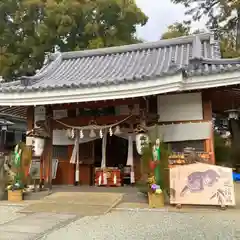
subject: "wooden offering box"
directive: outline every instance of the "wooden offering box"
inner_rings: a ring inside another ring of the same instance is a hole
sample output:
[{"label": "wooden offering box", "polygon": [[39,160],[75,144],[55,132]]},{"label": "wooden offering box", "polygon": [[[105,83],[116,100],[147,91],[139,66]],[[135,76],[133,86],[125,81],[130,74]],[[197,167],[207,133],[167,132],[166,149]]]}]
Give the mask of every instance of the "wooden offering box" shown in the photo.
[{"label": "wooden offering box", "polygon": [[117,168],[107,168],[103,169],[99,168],[95,168],[95,185],[98,186],[121,186],[121,173],[119,169]]}]

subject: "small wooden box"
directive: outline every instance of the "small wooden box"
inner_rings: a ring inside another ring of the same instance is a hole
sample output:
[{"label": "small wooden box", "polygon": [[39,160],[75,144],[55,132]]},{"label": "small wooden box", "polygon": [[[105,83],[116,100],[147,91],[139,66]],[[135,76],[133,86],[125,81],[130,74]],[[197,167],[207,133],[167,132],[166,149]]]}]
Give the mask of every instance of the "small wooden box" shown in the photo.
[{"label": "small wooden box", "polygon": [[11,191],[13,190],[8,190],[8,201],[17,202],[19,202],[23,200],[23,194],[22,190],[17,190]]},{"label": "small wooden box", "polygon": [[159,194],[153,193],[148,193],[148,197],[149,205],[150,208],[160,208],[164,207],[164,195],[163,193]]}]

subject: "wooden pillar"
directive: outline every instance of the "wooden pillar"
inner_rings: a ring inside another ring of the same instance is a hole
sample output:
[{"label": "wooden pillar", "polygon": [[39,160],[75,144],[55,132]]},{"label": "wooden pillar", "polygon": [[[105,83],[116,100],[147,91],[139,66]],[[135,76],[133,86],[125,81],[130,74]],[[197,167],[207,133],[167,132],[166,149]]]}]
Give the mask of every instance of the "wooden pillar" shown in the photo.
[{"label": "wooden pillar", "polygon": [[[27,132],[32,130],[34,127],[34,108],[33,106],[29,106],[27,109]],[[28,165],[26,169],[25,168],[26,173],[25,171],[26,177],[27,177],[30,171],[30,166],[32,165]],[[26,180],[29,181],[29,182],[27,182],[27,184],[30,183],[30,182],[30,178],[27,179],[29,180]],[[31,151],[31,155],[32,157],[32,153],[31,149],[28,150]],[[28,145],[27,140],[27,136],[26,138],[26,142]],[[29,148],[32,148],[31,144],[29,147]],[[32,162],[32,159],[31,160]]]},{"label": "wooden pillar", "polygon": [[[210,95],[206,93],[204,91],[202,95],[203,107],[203,117],[204,121],[211,121],[212,123],[212,105]],[[213,127],[212,125],[211,134],[211,135],[209,139],[205,140],[205,151],[211,153],[210,158],[210,163],[215,164],[215,159],[214,142],[214,134]]]},{"label": "wooden pillar", "polygon": [[51,191],[52,187],[52,156],[53,146],[52,142],[53,130],[52,125],[53,119],[52,121],[53,112],[51,107],[50,106],[46,106],[46,127],[50,135],[50,138],[47,138],[45,141],[45,145],[43,157],[44,167],[44,187],[50,189]]},{"label": "wooden pillar", "polygon": [[71,159],[73,149],[73,145],[69,145],[68,148],[68,160],[69,164],[68,165],[68,169],[65,170],[68,171],[68,182],[66,182],[70,185],[74,185],[75,179],[75,164],[71,164],[70,161],[70,157]]},{"label": "wooden pillar", "polygon": [[31,106],[27,108],[27,131],[29,131],[33,129],[34,125],[34,108],[35,107]]}]

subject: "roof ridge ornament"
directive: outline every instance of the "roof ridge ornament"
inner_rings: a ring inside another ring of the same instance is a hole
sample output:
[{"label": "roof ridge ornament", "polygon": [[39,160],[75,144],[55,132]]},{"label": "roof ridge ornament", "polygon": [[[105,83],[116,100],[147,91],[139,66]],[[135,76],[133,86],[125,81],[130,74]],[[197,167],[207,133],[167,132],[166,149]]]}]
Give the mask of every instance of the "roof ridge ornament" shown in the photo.
[{"label": "roof ridge ornament", "polygon": [[[62,58],[68,60],[66,59],[71,59],[85,57],[90,57],[106,55],[111,54],[115,54],[127,52],[140,51],[148,49],[160,48],[167,47],[172,45],[191,44],[193,43],[194,39],[198,39],[201,45],[201,41],[208,40],[210,39],[211,33],[200,33],[200,34],[185,36],[180,37],[171,39],[160,40],[155,42],[149,42],[134,44],[119,46],[103,48],[87,50],[64,52],[62,54]],[[201,52],[201,48],[200,46],[200,50]],[[200,55],[201,57],[201,53],[200,51]]]},{"label": "roof ridge ornament", "polygon": [[51,62],[42,67],[34,76],[22,76],[20,79],[22,85],[27,86],[31,86],[31,85],[36,83],[39,79],[40,80],[48,74],[52,73],[61,63],[62,61],[62,54],[59,52],[49,55],[48,60],[48,61],[52,61]]},{"label": "roof ridge ornament", "polygon": [[192,42],[193,46],[193,58],[200,58],[202,54],[201,53],[202,48],[202,44],[200,39],[198,35],[196,35],[193,40],[193,44]]}]

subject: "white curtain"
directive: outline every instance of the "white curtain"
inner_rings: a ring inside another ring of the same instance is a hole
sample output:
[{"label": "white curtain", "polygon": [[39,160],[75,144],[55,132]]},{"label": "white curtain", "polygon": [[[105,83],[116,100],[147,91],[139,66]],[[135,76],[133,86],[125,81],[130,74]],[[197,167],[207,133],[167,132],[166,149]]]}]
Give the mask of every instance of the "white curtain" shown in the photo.
[{"label": "white curtain", "polygon": [[128,149],[127,164],[129,166],[133,166],[133,138],[131,134],[128,136]]},{"label": "white curtain", "polygon": [[129,134],[128,139],[128,153],[127,162],[127,166],[131,166],[131,183],[135,183],[134,168],[133,150],[133,134]]},{"label": "white curtain", "polygon": [[78,141],[76,137],[74,146],[70,160],[71,165],[72,164],[75,164],[76,163],[77,149],[77,143]]},{"label": "white curtain", "polygon": [[107,138],[107,131],[104,131],[102,141],[102,156],[101,167],[102,169],[106,167],[106,152]]}]

